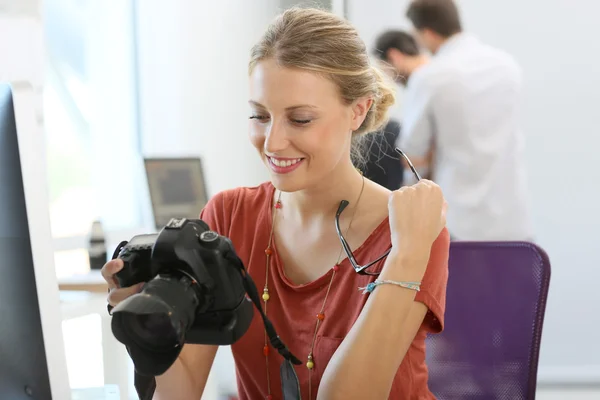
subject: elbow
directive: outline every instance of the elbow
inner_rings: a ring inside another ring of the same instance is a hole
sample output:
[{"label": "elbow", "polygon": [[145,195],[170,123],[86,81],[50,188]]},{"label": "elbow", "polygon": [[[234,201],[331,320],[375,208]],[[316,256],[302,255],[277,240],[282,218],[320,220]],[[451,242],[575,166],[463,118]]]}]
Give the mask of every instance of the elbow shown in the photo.
[{"label": "elbow", "polygon": [[341,374],[333,374],[326,369],[319,386],[317,397],[317,400],[348,400],[369,398],[369,397],[355,392],[354,394],[350,393],[353,390],[350,385],[345,384],[345,380],[341,378]]},{"label": "elbow", "polygon": [[324,380],[320,384],[317,396],[317,400],[343,400],[341,399],[347,400],[353,398],[348,396],[347,392],[346,394],[344,388],[336,388],[336,385],[328,382]]},{"label": "elbow", "polygon": [[385,390],[379,391],[366,381],[357,382],[353,384],[345,380],[339,379],[323,379],[320,384],[317,396],[317,400],[360,400],[369,399],[375,400],[379,399],[383,400],[388,399],[391,387],[387,391]]}]

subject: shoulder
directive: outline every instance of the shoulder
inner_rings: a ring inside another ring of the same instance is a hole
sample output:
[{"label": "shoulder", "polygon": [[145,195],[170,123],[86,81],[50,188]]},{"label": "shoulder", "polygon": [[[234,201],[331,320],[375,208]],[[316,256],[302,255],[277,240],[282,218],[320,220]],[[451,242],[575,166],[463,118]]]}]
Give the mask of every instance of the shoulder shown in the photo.
[{"label": "shoulder", "polygon": [[515,57],[507,51],[503,49],[481,41],[479,39],[472,37],[471,45],[465,53],[465,57],[460,57],[456,60],[460,63],[465,62],[464,58],[468,57],[471,63],[476,63],[487,69],[488,73],[501,72],[506,78],[519,79],[522,72],[521,68]]},{"label": "shoulder", "polygon": [[271,182],[266,182],[260,185],[251,187],[239,187],[222,191],[212,196],[209,201],[200,213],[200,219],[204,220],[212,229],[225,236],[229,235],[231,225],[234,220],[255,214],[257,210],[262,209],[262,206],[271,200],[273,189]]},{"label": "shoulder", "polygon": [[411,76],[407,85],[406,89],[409,94],[412,93],[419,96],[426,95],[434,95],[434,94],[444,90],[448,86],[447,84],[455,81],[459,78],[457,75],[459,71],[450,64],[434,58],[431,62],[417,69]]},{"label": "shoulder", "polygon": [[506,76],[513,81],[520,82],[522,78],[522,68],[514,57],[509,53],[501,49],[495,49],[497,61],[502,65],[505,70]]},{"label": "shoulder", "polygon": [[430,87],[435,80],[437,75],[440,69],[438,65],[432,61],[414,70],[407,83],[406,90],[418,90]]},{"label": "shoulder", "polygon": [[254,204],[257,202],[265,201],[267,197],[272,193],[273,187],[271,182],[265,182],[257,186],[246,186],[229,189],[220,192],[213,196],[209,202],[223,203],[229,208],[244,204]]}]

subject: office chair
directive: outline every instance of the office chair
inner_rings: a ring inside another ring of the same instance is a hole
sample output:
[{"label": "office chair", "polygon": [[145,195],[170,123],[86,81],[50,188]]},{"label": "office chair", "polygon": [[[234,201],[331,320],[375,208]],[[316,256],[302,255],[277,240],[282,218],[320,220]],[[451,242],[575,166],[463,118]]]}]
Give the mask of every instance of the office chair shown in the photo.
[{"label": "office chair", "polygon": [[540,342],[550,279],[550,263],[547,254],[538,246],[525,242],[452,242],[450,250],[445,329],[441,334],[429,336],[427,340],[427,364],[429,368],[429,387],[439,400],[473,400],[494,399],[531,400],[535,399]]}]

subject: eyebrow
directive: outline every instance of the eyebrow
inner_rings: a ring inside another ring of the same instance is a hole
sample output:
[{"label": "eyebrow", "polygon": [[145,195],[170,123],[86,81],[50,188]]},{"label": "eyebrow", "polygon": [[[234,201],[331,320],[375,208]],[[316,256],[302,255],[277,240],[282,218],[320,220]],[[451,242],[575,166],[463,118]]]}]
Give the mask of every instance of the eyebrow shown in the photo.
[{"label": "eyebrow", "polygon": [[[314,109],[318,107],[308,104],[297,104],[299,105],[289,106],[284,110],[289,111],[301,108],[310,108]],[[249,104],[259,108],[265,109],[267,108],[263,105],[255,101],[251,100],[250,99]]]}]

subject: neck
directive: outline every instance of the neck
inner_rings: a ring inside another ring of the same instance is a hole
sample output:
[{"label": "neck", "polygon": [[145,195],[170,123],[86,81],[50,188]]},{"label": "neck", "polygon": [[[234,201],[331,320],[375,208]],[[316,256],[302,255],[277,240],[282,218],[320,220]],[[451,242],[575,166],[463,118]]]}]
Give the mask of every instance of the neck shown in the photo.
[{"label": "neck", "polygon": [[450,36],[446,37],[440,37],[439,41],[436,44],[435,49],[433,49],[432,53],[435,54],[439,51],[442,46],[443,46],[449,41],[455,37],[461,34],[462,32],[458,31],[460,32],[455,33]]},{"label": "neck", "polygon": [[348,159],[348,162],[338,166],[332,173],[326,176],[319,182],[308,188],[298,191],[290,193],[283,193],[281,197],[286,213],[291,212],[294,217],[305,222],[318,219],[330,219],[332,215],[335,215],[341,201],[346,200],[350,202],[348,209],[352,209],[356,205],[357,199],[362,188],[363,178]]},{"label": "neck", "polygon": [[408,60],[407,59],[408,67],[408,68],[411,74],[416,70],[424,65],[429,62],[429,58],[428,56],[424,54],[420,54]]}]

